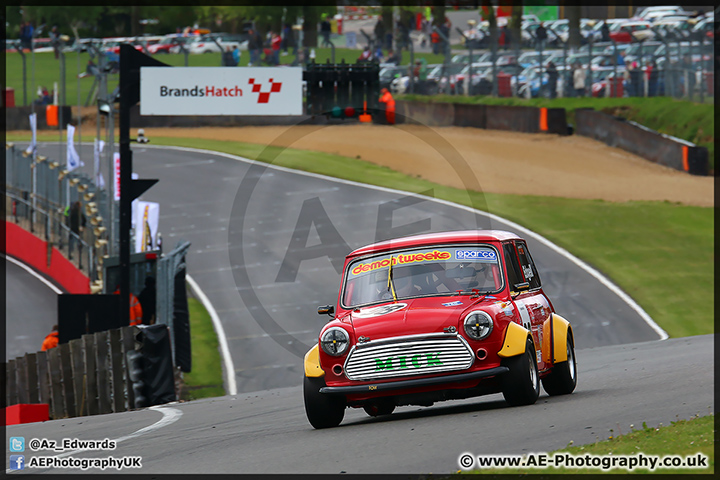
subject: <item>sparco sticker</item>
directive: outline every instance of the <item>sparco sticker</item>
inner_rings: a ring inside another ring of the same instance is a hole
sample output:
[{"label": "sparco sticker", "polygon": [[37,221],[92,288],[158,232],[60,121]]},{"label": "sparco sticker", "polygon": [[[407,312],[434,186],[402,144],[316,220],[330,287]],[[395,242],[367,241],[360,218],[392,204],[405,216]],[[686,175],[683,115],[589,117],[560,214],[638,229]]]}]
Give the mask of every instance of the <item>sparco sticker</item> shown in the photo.
[{"label": "sparco sticker", "polygon": [[394,312],[402,309],[408,306],[404,303],[395,303],[397,304],[383,305],[381,306],[363,309],[358,312],[353,312],[353,317],[360,318],[367,318],[379,316]]},{"label": "sparco sticker", "polygon": [[255,67],[243,68],[209,67],[141,67],[140,106],[141,115],[302,115],[302,67]]}]

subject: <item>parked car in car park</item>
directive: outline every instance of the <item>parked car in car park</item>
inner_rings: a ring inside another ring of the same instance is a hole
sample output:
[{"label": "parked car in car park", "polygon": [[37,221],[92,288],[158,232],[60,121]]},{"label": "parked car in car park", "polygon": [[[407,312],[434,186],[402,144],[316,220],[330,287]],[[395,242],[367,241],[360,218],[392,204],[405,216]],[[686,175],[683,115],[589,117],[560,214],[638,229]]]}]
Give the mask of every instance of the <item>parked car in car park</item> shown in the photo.
[{"label": "parked car in car park", "polygon": [[158,42],[148,46],[148,50],[150,54],[162,54],[179,53],[180,49],[176,46],[180,43],[187,44],[195,37],[193,36],[184,36],[181,34],[171,34],[167,35]]},{"label": "parked car in car park", "polygon": [[640,21],[638,22],[629,22],[620,24],[620,23],[613,25],[609,33],[611,39],[619,43],[629,43],[633,41],[648,40],[654,38],[655,34],[651,29],[653,25],[649,22],[645,21]]},{"label": "parked car in car park", "polygon": [[246,34],[242,34],[238,35],[222,33],[210,33],[195,38],[187,44],[186,48],[193,54],[216,53],[221,53],[221,48],[225,51],[228,47],[232,49],[236,46],[241,50],[247,50],[248,46],[248,38]]}]

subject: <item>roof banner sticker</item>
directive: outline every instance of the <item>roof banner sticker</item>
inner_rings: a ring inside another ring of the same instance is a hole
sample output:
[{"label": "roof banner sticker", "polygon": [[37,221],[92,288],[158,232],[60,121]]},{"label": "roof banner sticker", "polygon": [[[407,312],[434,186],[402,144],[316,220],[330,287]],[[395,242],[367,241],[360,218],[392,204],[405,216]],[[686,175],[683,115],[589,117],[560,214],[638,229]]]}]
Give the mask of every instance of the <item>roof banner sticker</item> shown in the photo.
[{"label": "roof banner sticker", "polygon": [[390,266],[391,260],[393,266],[397,266],[420,263],[426,263],[451,260],[453,254],[445,249],[435,249],[426,249],[407,252],[395,253],[391,255],[385,255],[361,261],[354,265],[350,271],[351,276],[356,276],[381,269],[386,269]]}]

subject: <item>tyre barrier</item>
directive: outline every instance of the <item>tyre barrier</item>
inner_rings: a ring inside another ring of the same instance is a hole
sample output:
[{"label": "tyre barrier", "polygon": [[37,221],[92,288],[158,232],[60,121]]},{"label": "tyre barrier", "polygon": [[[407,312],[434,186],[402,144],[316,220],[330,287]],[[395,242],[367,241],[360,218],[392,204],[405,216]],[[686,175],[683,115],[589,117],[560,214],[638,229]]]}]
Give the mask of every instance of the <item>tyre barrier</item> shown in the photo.
[{"label": "tyre barrier", "polygon": [[150,326],[128,326],[85,335],[45,351],[31,353],[7,361],[5,365],[5,393],[2,406],[6,408],[6,420],[26,423],[44,420],[37,416],[15,419],[10,414],[29,405],[44,406],[48,418],[55,419],[122,412],[144,407],[172,402],[177,399],[174,384],[168,329],[166,325],[157,324]]},{"label": "tyre barrier", "polygon": [[623,149],[655,163],[696,175],[709,175],[708,151],[706,147],[702,147],[678,138],[663,134],[631,121],[588,108],[575,110],[575,133],[589,137],[611,146]]}]

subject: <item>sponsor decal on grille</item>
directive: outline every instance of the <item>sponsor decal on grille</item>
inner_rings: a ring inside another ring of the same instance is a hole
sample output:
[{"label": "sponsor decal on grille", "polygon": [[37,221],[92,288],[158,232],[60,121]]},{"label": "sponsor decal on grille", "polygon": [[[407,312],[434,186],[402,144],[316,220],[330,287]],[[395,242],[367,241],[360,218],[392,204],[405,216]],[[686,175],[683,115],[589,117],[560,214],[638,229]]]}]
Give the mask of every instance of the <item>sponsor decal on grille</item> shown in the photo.
[{"label": "sponsor decal on grille", "polygon": [[366,380],[428,374],[461,370],[469,368],[473,363],[474,356],[464,339],[455,334],[432,335],[424,338],[411,337],[401,338],[391,341],[383,340],[356,345],[351,352],[346,362],[345,371],[350,380]]}]

